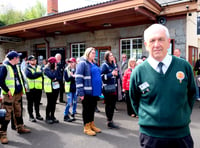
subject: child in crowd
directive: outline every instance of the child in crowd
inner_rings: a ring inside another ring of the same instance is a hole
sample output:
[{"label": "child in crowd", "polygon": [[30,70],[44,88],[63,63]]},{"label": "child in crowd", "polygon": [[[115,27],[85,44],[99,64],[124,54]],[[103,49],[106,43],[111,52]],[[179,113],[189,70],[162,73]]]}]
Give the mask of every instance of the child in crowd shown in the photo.
[{"label": "child in crowd", "polygon": [[[65,85],[65,89],[67,100],[66,107],[64,113],[64,121],[71,122],[75,120],[75,116],[77,105],[76,87],[75,80],[76,61],[76,59],[75,58],[71,58],[67,61],[68,65],[65,69],[64,71]],[[73,106],[72,113],[72,120],[69,115],[69,110],[71,105]]]}]

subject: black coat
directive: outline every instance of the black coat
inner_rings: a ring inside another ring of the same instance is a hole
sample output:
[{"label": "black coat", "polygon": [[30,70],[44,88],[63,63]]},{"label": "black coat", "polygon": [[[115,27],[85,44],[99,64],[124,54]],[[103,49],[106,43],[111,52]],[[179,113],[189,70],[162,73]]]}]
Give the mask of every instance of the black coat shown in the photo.
[{"label": "black coat", "polygon": [[199,58],[196,62],[194,69],[194,71],[197,71],[197,75],[200,75],[200,60]]}]

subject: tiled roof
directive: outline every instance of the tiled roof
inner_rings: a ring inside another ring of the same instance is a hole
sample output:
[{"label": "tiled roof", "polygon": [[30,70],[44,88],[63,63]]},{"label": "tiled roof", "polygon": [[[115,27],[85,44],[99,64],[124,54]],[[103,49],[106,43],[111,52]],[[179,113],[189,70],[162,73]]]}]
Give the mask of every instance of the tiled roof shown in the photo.
[{"label": "tiled roof", "polygon": [[[191,1],[193,0],[154,0],[162,6],[170,5],[180,3]],[[94,4],[88,5],[83,7],[72,9],[74,10],[68,10],[71,11],[75,11],[80,9],[92,7],[97,6],[103,4],[112,3],[110,2],[119,1],[121,0],[105,0],[102,2],[98,2]],[[69,11],[64,11],[67,12]]]},{"label": "tiled roof", "polygon": [[[71,11],[75,11],[81,9],[95,6],[108,3],[115,1],[119,1],[117,0],[105,0],[102,2],[98,2],[94,4],[88,5],[83,7],[72,9],[74,10],[68,10]],[[69,11],[64,11],[67,12]]]},{"label": "tiled roof", "polygon": [[185,2],[191,1],[193,0],[155,0],[162,6],[164,6],[174,4]]}]

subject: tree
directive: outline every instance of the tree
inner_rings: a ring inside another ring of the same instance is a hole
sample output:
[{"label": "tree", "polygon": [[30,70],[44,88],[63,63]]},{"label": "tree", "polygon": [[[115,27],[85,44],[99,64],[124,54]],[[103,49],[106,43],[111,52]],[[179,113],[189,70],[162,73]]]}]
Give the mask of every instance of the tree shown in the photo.
[{"label": "tree", "polygon": [[29,9],[26,9],[24,16],[25,21],[26,20],[29,20],[37,18],[39,18],[45,15],[46,11],[46,9],[38,0],[36,4],[34,7],[33,7]]},{"label": "tree", "polygon": [[4,24],[1,20],[0,23],[0,27],[3,26],[5,26],[5,22]]},{"label": "tree", "polygon": [[6,13],[0,14],[0,20],[1,24],[6,25],[16,24],[17,23],[29,20],[39,18],[45,15],[46,11],[45,7],[40,3],[42,2],[37,1],[36,5],[30,8],[25,10],[25,12],[20,12],[22,11],[15,10],[12,8],[6,9],[8,10],[4,12]]},{"label": "tree", "polygon": [[14,9],[9,9],[5,14],[1,14],[0,17],[0,21],[6,25],[14,24],[22,21],[23,17],[23,15],[20,11],[12,10]]}]

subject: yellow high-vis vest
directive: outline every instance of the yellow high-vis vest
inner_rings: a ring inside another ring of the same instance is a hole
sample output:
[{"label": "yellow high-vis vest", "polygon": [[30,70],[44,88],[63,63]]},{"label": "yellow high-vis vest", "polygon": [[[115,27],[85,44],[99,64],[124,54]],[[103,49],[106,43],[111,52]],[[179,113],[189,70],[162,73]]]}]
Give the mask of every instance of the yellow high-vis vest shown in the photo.
[{"label": "yellow high-vis vest", "polygon": [[51,93],[52,91],[52,83],[51,85],[52,80],[44,74],[43,77],[44,75],[44,91],[47,93]]},{"label": "yellow high-vis vest", "polygon": [[[66,82],[65,80],[65,93],[69,93],[70,91],[70,86],[71,82]],[[69,67],[68,65],[65,69],[65,71],[66,71],[68,76],[70,76],[70,72]]]},{"label": "yellow high-vis vest", "polygon": [[69,93],[70,91],[70,86],[71,82],[66,82],[65,80],[65,93]]},{"label": "yellow high-vis vest", "polygon": [[[42,76],[39,77],[35,79],[33,79],[27,78],[27,81],[29,89],[35,89],[33,88],[38,89],[42,89]],[[37,65],[36,72],[41,72],[41,68],[42,67],[38,66]],[[34,69],[30,68],[28,68],[31,72],[33,75],[35,73]]]},{"label": "yellow high-vis vest", "polygon": [[[6,67],[7,71],[7,75],[5,79],[5,83],[6,85],[9,89],[13,97],[15,90],[15,79],[14,72],[13,68],[9,65],[8,64],[4,64]],[[16,65],[18,74],[19,76],[20,82],[22,86],[23,93],[25,94],[25,89],[23,84],[22,77],[20,71],[20,69],[18,65]],[[7,92],[6,92],[2,89],[3,94],[7,94]]]}]

